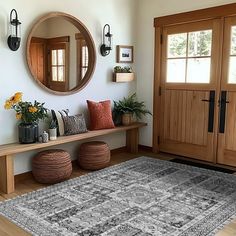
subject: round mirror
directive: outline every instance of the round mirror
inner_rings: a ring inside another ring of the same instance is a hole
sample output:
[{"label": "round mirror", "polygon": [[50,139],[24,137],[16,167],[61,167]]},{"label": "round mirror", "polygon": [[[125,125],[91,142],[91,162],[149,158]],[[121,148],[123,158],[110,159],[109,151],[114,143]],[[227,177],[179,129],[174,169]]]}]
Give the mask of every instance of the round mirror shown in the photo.
[{"label": "round mirror", "polygon": [[27,44],[27,60],[29,68],[34,78],[40,86],[53,93],[63,95],[70,94],[78,91],[85,87],[91,78],[95,68],[96,58],[95,48],[93,40],[87,28],[79,20],[72,16],[64,13],[57,12],[53,13],[50,13],[40,18],[33,26],[28,37]]}]

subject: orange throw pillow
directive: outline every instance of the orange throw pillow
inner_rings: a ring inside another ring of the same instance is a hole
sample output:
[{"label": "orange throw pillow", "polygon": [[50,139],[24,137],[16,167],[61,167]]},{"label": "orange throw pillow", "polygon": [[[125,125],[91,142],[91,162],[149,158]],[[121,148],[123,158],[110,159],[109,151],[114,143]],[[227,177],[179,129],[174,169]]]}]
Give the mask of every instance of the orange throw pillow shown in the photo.
[{"label": "orange throw pillow", "polygon": [[112,117],[111,102],[110,100],[98,102],[95,102],[87,100],[87,102],[90,118],[90,130],[96,130],[103,129],[114,128],[115,127],[113,121]]}]

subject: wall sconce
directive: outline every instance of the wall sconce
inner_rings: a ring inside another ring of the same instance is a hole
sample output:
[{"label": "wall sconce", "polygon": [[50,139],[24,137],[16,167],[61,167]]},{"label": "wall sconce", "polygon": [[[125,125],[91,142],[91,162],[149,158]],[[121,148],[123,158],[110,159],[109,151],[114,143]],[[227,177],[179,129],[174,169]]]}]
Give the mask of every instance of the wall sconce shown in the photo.
[{"label": "wall sconce", "polygon": [[103,56],[107,56],[110,52],[112,49],[112,34],[110,32],[110,25],[108,24],[106,24],[103,29],[103,39],[102,44],[100,48],[101,55]]},{"label": "wall sconce", "polygon": [[[10,13],[10,36],[8,38],[8,45],[11,50],[16,51],[20,46],[21,37],[20,39],[21,30],[20,27],[21,23],[18,19],[18,15],[16,10],[14,9],[12,9]],[[15,18],[13,18],[13,13],[15,14]]]}]

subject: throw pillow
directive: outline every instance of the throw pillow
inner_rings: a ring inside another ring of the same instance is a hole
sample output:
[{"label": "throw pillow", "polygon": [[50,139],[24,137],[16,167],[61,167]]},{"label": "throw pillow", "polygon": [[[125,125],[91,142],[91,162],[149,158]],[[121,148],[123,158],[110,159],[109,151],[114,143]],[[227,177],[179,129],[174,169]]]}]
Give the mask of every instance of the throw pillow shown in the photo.
[{"label": "throw pillow", "polygon": [[87,100],[87,102],[90,118],[90,130],[96,130],[103,129],[114,128],[115,127],[112,119],[111,102],[110,100],[109,100],[98,102],[91,101]]},{"label": "throw pillow", "polygon": [[65,135],[72,135],[76,134],[83,133],[87,132],[86,121],[85,123],[84,115],[82,114],[77,114],[79,115],[71,116],[62,116],[62,118],[64,122],[64,131]]},{"label": "throw pillow", "polygon": [[63,136],[65,134],[64,127],[63,117],[66,116],[70,115],[69,114],[69,110],[67,109],[65,110],[59,111],[51,110],[53,120],[55,120],[58,128],[57,129],[57,136]]}]

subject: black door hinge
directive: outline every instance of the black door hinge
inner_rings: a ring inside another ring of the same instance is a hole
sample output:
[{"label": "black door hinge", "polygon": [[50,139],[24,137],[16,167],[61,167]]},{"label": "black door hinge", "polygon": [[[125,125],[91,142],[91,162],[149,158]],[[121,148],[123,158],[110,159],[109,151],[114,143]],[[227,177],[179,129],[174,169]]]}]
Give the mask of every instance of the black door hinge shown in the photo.
[{"label": "black door hinge", "polygon": [[158,142],[158,146],[160,143],[160,136],[159,135],[157,140]]}]

